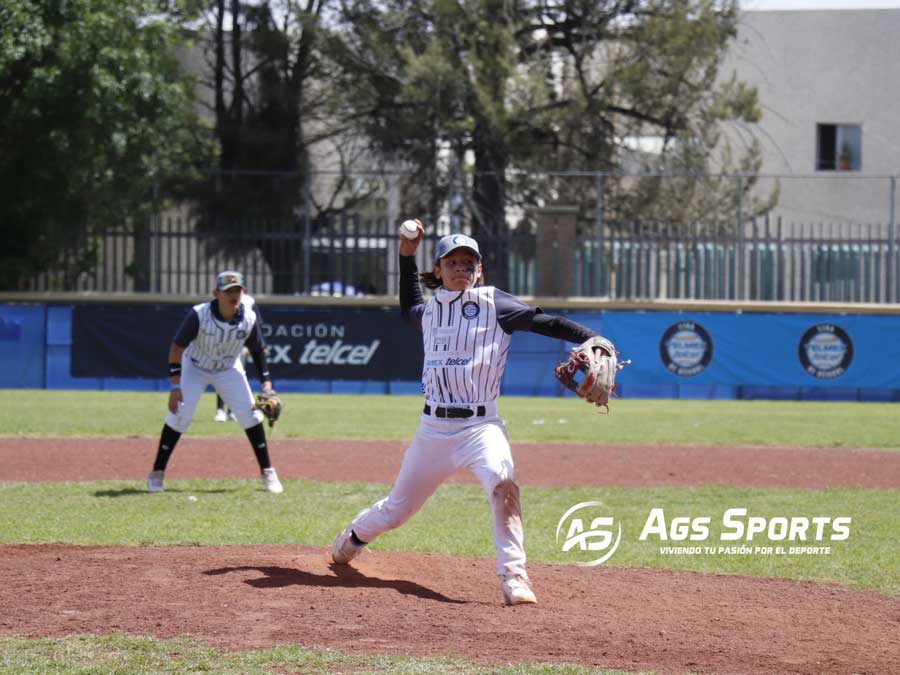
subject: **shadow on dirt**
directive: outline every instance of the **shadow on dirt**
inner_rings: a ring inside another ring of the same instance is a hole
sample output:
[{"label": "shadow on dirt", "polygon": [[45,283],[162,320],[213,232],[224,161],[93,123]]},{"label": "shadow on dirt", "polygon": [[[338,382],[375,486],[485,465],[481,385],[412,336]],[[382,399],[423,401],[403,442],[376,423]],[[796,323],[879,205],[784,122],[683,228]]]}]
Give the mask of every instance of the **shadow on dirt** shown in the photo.
[{"label": "shadow on dirt", "polygon": [[263,577],[246,580],[247,584],[257,588],[278,588],[293,585],[354,588],[361,587],[394,589],[403,594],[453,604],[466,604],[465,601],[451,599],[437,592],[410,581],[393,579],[384,579],[367,576],[349,565],[330,564],[330,569],[334,572],[334,576],[316,574],[297,569],[273,566],[235,566],[204,571],[205,575],[222,575],[234,572],[242,572],[254,570],[264,575]]}]

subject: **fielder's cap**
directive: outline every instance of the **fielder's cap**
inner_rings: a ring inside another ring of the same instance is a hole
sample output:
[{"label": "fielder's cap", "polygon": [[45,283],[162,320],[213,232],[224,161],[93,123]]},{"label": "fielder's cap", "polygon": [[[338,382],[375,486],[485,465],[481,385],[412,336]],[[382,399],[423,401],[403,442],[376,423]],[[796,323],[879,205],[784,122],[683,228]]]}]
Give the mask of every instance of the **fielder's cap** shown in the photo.
[{"label": "fielder's cap", "polygon": [[450,234],[440,239],[435,249],[434,259],[435,265],[442,258],[458,248],[469,248],[476,256],[480,262],[482,259],[477,241],[470,237],[463,234]]},{"label": "fielder's cap", "polygon": [[232,270],[228,270],[222,272],[217,275],[216,285],[216,289],[220,291],[224,291],[230,288],[238,286],[242,288],[246,288],[243,276],[240,272]]}]

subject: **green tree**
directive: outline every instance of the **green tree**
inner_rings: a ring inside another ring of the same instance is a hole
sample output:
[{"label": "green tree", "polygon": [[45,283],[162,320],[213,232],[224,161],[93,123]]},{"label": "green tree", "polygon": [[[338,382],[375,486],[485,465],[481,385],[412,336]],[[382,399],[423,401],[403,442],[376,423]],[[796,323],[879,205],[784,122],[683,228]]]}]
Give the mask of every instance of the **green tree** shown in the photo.
[{"label": "green tree", "polygon": [[[705,172],[712,168],[728,170],[727,161],[752,170],[754,150],[734,160],[718,129],[727,120],[752,122],[760,116],[755,91],[732,81],[722,84],[719,71],[724,50],[736,31],[737,3],[733,0],[521,0],[512,3],[501,0],[347,0],[343,6],[342,60],[345,87],[354,91],[353,118],[372,140],[372,150],[429,178],[430,193],[420,200],[432,208],[444,198],[456,176],[469,174],[468,210],[475,235],[486,240],[489,250],[507,234],[505,207],[550,201],[592,203],[584,198],[584,186],[567,179],[535,177],[535,171],[618,171],[631,161],[646,169]],[[607,207],[615,217],[625,220],[646,214],[647,202],[635,196],[652,194],[652,184],[629,185],[613,185]],[[636,156],[625,141],[629,138],[659,138],[660,150],[651,156]],[[487,266],[492,279],[505,279],[505,252],[500,245]],[[701,187],[689,200],[698,210],[715,202]],[[654,204],[664,211],[664,194]]]},{"label": "green tree", "polygon": [[[182,39],[157,2],[108,0],[0,0],[0,177],[0,217],[7,242],[0,256],[0,288],[22,288],[36,272],[66,264],[70,271],[61,287],[72,288],[79,273],[90,268],[94,251],[83,242],[97,227],[132,223],[143,226],[155,189],[173,187],[170,181],[200,156],[203,147],[191,106],[191,88],[174,55]],[[144,266],[136,259],[137,287],[147,284]]]}]

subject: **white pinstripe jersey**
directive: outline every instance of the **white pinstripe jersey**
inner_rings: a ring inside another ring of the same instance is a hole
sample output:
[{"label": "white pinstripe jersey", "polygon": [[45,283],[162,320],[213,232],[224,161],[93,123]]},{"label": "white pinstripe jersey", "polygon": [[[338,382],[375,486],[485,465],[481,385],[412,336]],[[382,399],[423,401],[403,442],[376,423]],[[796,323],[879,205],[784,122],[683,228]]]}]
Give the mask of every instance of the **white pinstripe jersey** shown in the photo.
[{"label": "white pinstripe jersey", "polygon": [[[482,403],[494,400],[498,397],[511,337],[499,324],[494,286],[472,288],[462,292],[439,289],[425,305],[421,320],[424,344],[424,359],[422,376],[423,392],[428,403]],[[511,296],[503,294],[507,303],[515,302],[527,312],[530,308]]]},{"label": "white pinstripe jersey", "polygon": [[213,315],[211,302],[204,302],[193,307],[199,318],[199,327],[197,335],[191,342],[184,354],[191,359],[196,367],[207,370],[227,370],[239,364],[243,368],[240,358],[245,342],[256,324],[257,316],[253,310],[254,300],[251,296],[244,294],[241,301],[243,308],[243,317],[238,323],[231,323],[218,319]]}]

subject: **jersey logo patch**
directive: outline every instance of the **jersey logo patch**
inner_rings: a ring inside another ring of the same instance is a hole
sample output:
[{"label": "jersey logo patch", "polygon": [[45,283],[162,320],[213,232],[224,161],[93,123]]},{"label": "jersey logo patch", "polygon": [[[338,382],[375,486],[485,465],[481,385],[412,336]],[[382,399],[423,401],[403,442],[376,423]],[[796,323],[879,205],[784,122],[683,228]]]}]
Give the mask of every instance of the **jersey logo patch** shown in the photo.
[{"label": "jersey logo patch", "polygon": [[461,351],[447,351],[445,352],[430,352],[425,355],[424,364],[426,368],[464,367],[469,365],[473,360],[471,356],[465,352]]},{"label": "jersey logo patch", "polygon": [[461,310],[463,317],[468,320],[472,320],[478,316],[480,312],[480,308],[478,304],[473,301],[469,301],[464,303]]},{"label": "jersey logo patch", "polygon": [[448,357],[446,358],[429,358],[425,360],[425,366],[428,368],[451,367],[466,367],[472,360],[471,358],[453,357]]}]

